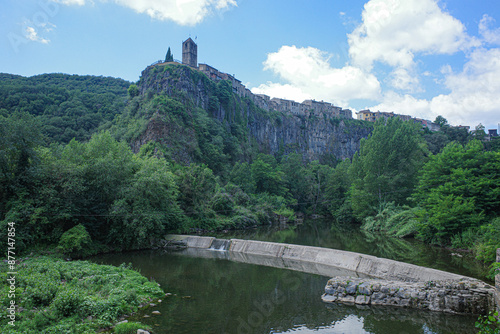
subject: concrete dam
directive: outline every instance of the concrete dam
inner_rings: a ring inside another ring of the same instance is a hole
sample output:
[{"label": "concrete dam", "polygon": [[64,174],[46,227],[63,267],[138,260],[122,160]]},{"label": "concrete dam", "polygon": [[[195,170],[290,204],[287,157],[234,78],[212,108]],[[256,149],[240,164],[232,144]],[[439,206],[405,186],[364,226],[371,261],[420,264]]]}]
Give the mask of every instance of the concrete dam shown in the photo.
[{"label": "concrete dam", "polygon": [[348,303],[366,305],[387,305],[407,307],[462,314],[485,314],[495,309],[495,288],[477,279],[443,271],[364,254],[327,248],[251,240],[233,239],[218,239],[211,237],[180,235],[169,235],[162,246],[186,248],[183,252],[191,256],[210,258],[221,258],[233,261],[298,271],[329,277],[333,277],[326,285],[322,300],[328,303]]}]

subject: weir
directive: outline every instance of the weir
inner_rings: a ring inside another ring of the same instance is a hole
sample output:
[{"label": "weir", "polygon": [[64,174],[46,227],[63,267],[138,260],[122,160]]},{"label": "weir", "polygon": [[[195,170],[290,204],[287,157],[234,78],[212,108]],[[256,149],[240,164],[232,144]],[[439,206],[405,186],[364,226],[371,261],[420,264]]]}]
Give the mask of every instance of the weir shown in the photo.
[{"label": "weir", "polygon": [[211,250],[222,251],[228,251],[231,244],[231,240],[225,239],[214,239],[212,242],[212,243],[209,248]]},{"label": "weir", "polygon": [[[177,245],[181,243],[188,248],[181,252],[187,255],[208,258],[221,258],[233,261],[299,271],[335,278],[328,281],[322,300],[326,302],[403,306],[454,313],[485,314],[495,309],[495,288],[477,279],[443,271],[364,254],[327,248],[251,240],[233,239],[217,239],[213,237],[178,235],[170,235],[166,237],[167,244]],[[379,290],[371,288],[359,291],[359,286],[380,286]]]}]

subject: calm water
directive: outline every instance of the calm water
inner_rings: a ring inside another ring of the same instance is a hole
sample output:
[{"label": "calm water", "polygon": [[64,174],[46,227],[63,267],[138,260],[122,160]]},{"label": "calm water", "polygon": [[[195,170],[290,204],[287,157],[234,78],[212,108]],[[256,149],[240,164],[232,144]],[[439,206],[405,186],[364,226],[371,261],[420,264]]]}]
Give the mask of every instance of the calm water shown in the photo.
[{"label": "calm water", "polygon": [[[293,271],[229,261],[220,253],[210,257],[196,257],[181,252],[145,251],[120,254],[110,254],[92,258],[95,262],[115,265],[130,263],[144,275],[158,282],[166,292],[173,293],[155,306],[143,310],[132,319],[152,326],[156,333],[305,333],[379,333],[383,334],[420,333],[474,333],[475,317],[459,316],[390,307],[366,307],[324,304],[320,298],[328,278]],[[478,266],[465,257],[459,258],[439,249],[425,248],[422,244],[368,235],[354,229],[338,229],[331,231],[327,228],[305,224],[289,229],[263,229],[228,234],[224,236],[324,246],[355,251],[402,260],[415,259],[411,262],[480,277]],[[154,310],[160,311],[162,315],[151,315]]]}]

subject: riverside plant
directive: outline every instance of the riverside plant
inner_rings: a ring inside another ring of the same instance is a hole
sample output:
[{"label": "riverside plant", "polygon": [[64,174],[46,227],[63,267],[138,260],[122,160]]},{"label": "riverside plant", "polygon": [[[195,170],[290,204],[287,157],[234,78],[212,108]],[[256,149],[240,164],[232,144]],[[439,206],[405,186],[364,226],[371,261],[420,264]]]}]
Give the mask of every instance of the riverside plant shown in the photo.
[{"label": "riverside plant", "polygon": [[[137,311],[141,305],[165,294],[156,282],[151,282],[129,266],[123,265],[117,267],[106,265],[100,265],[86,261],[67,261],[54,257],[41,256],[30,258],[21,259],[17,267],[15,297],[17,307],[15,327],[8,325],[6,321],[2,321],[3,325],[0,329],[2,333],[24,333],[29,334],[42,333],[64,333],[68,332],[87,333],[95,333],[100,329],[112,326],[120,317]],[[10,288],[6,281],[8,269],[6,263],[0,263],[0,290],[4,292],[0,296],[0,319],[7,319],[7,307],[10,302],[7,292]]]}]

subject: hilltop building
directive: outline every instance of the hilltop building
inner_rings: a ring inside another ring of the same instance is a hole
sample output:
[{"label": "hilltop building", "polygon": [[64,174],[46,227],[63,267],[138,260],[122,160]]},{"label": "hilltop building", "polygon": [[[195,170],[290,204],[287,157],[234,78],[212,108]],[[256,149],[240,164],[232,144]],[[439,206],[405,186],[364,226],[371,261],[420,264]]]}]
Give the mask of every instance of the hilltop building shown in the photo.
[{"label": "hilltop building", "polygon": [[182,63],[189,66],[194,68],[198,68],[197,59],[197,44],[190,38],[187,39],[187,40],[183,42],[182,47]]},{"label": "hilltop building", "polygon": [[440,127],[436,124],[429,120],[417,118],[412,117],[408,115],[404,115],[396,114],[393,112],[384,112],[376,111],[378,112],[373,112],[367,109],[368,110],[363,110],[357,113],[357,119],[373,122],[381,118],[388,119],[388,118],[397,117],[404,121],[412,120],[416,123],[422,124],[422,127],[427,128],[432,131],[439,131]]},{"label": "hilltop building", "polygon": [[[287,99],[273,98],[263,94],[254,94],[232,75],[222,72],[207,64],[198,64],[197,55],[197,45],[190,37],[182,43],[182,64],[189,66],[202,72],[209,78],[214,81],[227,80],[231,82],[233,92],[243,98],[248,98],[258,107],[267,111],[273,110],[292,114],[300,117],[321,116],[328,118],[332,117],[348,119],[353,119],[351,110],[335,106],[328,102],[312,100],[306,100],[301,103]],[[412,120],[433,131],[439,131],[439,125],[427,120],[412,117],[408,115],[400,115],[393,112],[373,112],[369,110],[363,110],[357,113],[357,119],[373,122],[380,118],[385,118],[398,117],[404,120]],[[160,60],[151,65],[151,67],[164,62]]]}]

